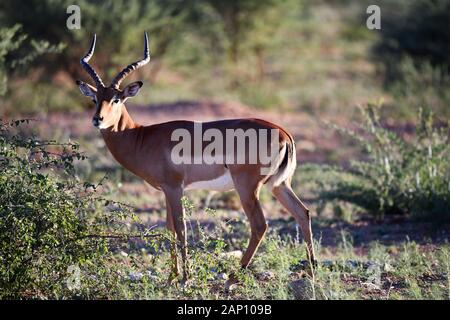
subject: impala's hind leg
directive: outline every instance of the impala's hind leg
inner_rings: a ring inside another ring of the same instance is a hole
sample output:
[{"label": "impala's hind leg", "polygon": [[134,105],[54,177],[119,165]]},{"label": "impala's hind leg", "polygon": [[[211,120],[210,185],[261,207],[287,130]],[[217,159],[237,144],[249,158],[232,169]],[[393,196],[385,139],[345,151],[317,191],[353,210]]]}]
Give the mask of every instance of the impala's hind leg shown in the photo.
[{"label": "impala's hind leg", "polygon": [[259,183],[252,187],[250,185],[243,183],[241,185],[239,177],[235,183],[235,187],[239,195],[243,209],[250,223],[251,235],[249,244],[241,260],[241,265],[244,269],[249,265],[263,238],[268,228],[259,200],[259,195],[260,185]]},{"label": "impala's hind leg", "polygon": [[306,242],[308,259],[311,265],[315,265],[315,257],[312,238],[311,221],[309,210],[303,203],[296,195],[290,186],[287,182],[283,182],[282,184],[278,186],[273,188],[272,193],[280,202],[294,217],[297,222],[300,226],[305,242]]},{"label": "impala's hind leg", "polygon": [[[244,211],[249,221],[251,232],[249,243],[247,248],[241,259],[241,268],[247,268],[255,254],[268,228],[259,200],[259,193],[261,185],[259,181],[251,182],[253,176],[239,175],[234,177],[233,177],[235,188],[238,194]],[[226,290],[230,289],[232,285],[239,282],[235,274],[231,274],[225,285]]]}]

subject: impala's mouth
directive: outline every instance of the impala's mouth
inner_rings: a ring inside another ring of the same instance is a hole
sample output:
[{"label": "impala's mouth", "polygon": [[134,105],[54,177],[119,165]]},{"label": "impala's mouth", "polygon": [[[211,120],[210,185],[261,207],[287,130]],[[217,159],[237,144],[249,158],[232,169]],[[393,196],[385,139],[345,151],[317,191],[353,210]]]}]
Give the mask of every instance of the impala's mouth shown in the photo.
[{"label": "impala's mouth", "polygon": [[93,126],[98,128],[101,126],[103,119],[104,121],[103,117],[95,115],[92,119]]}]

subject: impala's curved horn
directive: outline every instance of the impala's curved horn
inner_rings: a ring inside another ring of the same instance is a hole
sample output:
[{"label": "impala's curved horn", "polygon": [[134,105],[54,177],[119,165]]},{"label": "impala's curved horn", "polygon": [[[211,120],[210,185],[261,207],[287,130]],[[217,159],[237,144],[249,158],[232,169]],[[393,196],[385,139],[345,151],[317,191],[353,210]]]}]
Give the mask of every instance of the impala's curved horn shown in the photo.
[{"label": "impala's curved horn", "polygon": [[102,86],[104,87],[104,83],[100,77],[93,68],[93,67],[89,65],[88,61],[90,60],[93,55],[95,49],[96,39],[96,34],[94,34],[92,42],[88,51],[84,57],[80,60],[80,62],[82,66],[92,78],[96,84],[97,87]]},{"label": "impala's curved horn", "polygon": [[120,72],[113,80],[111,84],[111,87],[118,89],[122,81],[129,75],[136,70],[142,67],[147,64],[150,60],[150,56],[148,44],[148,39],[147,32],[145,32],[144,37],[144,58],[129,65]]}]

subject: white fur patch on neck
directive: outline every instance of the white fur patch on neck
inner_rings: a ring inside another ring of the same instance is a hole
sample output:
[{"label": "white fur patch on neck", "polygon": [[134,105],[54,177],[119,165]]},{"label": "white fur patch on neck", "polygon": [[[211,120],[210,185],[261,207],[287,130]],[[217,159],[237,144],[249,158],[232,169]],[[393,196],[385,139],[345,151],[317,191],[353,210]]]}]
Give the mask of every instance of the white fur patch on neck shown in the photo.
[{"label": "white fur patch on neck", "polygon": [[103,122],[97,127],[100,129],[106,129],[112,126],[113,125],[108,125],[104,122]]},{"label": "white fur patch on neck", "polygon": [[228,191],[234,189],[234,186],[232,178],[230,173],[228,169],[223,175],[216,178],[212,180],[201,181],[197,181],[190,184],[185,187],[185,190],[192,190],[205,189],[213,191]]}]

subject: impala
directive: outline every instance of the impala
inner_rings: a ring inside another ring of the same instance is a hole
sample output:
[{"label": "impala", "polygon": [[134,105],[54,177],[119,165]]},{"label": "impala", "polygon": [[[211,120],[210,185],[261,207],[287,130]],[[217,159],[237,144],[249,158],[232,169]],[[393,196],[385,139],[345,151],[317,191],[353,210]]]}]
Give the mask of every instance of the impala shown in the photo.
[{"label": "impala", "polygon": [[[179,274],[178,257],[177,249],[181,250],[183,278],[183,283],[188,279],[187,250],[187,237],[184,211],[181,200],[185,190],[196,189],[207,189],[217,191],[236,190],[239,196],[244,211],[249,220],[251,235],[248,246],[241,259],[241,265],[244,269],[249,265],[268,227],[259,200],[260,189],[264,185],[268,186],[275,197],[293,216],[300,226],[305,241],[311,274],[314,261],[310,213],[308,209],[291,189],[291,181],[296,165],[296,156],[294,139],[288,132],[279,126],[270,122],[258,119],[233,119],[200,123],[202,132],[209,130],[224,137],[223,146],[227,145],[227,140],[234,138],[226,134],[230,130],[245,132],[250,129],[258,131],[265,130],[278,132],[276,144],[276,163],[267,171],[262,170],[267,164],[258,160],[244,163],[229,161],[208,163],[194,159],[193,163],[173,161],[173,150],[178,145],[173,133],[180,130],[194,137],[198,122],[179,120],[147,126],[140,125],[133,121],[125,106],[127,99],[137,95],[144,82],[139,81],[131,83],[120,90],[120,86],[126,76],[150,62],[147,33],[144,37],[144,58],[129,65],[116,75],[109,86],[105,86],[101,78],[88,62],[94,53],[96,38],[95,34],[90,47],[80,63],[94,81],[95,86],[80,81],[76,81],[82,94],[92,99],[96,106],[96,110],[92,120],[94,126],[99,129],[107,147],[113,156],[122,166],[165,194],[167,217],[167,227],[175,236],[178,244],[171,244],[172,279]],[[250,149],[260,149],[264,142],[241,148],[240,153],[249,158]],[[240,154],[229,157],[228,153],[234,151],[224,148],[224,157],[233,159]],[[203,140],[200,144],[200,154],[208,146]],[[273,147],[274,140],[269,140],[267,144]]]}]

